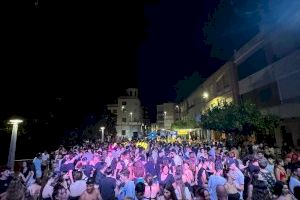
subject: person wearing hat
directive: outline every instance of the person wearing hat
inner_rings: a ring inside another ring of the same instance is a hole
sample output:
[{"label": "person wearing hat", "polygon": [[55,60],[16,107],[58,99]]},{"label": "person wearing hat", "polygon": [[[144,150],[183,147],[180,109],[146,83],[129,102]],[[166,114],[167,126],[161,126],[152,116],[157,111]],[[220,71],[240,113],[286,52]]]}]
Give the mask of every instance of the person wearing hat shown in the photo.
[{"label": "person wearing hat", "polygon": [[99,190],[94,187],[95,182],[93,178],[89,177],[86,183],[86,189],[82,195],[80,196],[80,200],[102,200],[102,197],[99,191]]},{"label": "person wearing hat", "polygon": [[240,198],[244,197],[243,196],[244,186],[244,179],[245,179],[244,175],[240,170],[237,165],[239,165],[238,164],[237,160],[233,159],[234,158],[230,158],[227,160],[227,164],[230,171],[229,172],[232,176],[234,180],[234,182],[240,194]]}]

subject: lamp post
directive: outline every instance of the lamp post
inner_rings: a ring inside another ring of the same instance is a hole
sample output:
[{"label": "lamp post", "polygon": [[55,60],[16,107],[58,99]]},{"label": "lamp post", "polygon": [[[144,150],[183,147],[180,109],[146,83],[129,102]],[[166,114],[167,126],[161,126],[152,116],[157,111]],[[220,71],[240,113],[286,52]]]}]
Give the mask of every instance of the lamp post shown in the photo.
[{"label": "lamp post", "polygon": [[132,121],[133,117],[132,119],[133,113],[131,112],[130,111],[131,123]]},{"label": "lamp post", "polygon": [[104,131],[105,127],[101,127],[101,133],[102,131],[101,139],[102,144],[104,141]]},{"label": "lamp post", "polygon": [[178,115],[178,120],[181,120],[181,113],[179,105],[176,105],[175,107],[177,111]]},{"label": "lamp post", "polygon": [[8,166],[12,168],[10,169],[14,169],[15,155],[16,148],[17,134],[18,128],[18,124],[23,122],[22,120],[18,119],[14,119],[9,121],[9,124],[12,124],[13,126],[11,140],[9,152],[8,161]]}]

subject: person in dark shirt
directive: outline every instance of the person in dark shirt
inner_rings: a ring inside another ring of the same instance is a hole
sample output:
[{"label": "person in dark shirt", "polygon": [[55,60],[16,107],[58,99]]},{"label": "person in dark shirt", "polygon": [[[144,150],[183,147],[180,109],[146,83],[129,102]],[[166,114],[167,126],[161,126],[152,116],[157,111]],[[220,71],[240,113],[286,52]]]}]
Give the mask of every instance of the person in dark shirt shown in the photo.
[{"label": "person in dark shirt", "polygon": [[87,177],[91,177],[92,173],[94,169],[94,166],[93,166],[89,164],[87,164],[87,165],[83,167],[83,171],[85,176]]},{"label": "person in dark shirt", "polygon": [[115,198],[116,178],[112,177],[113,173],[113,171],[111,167],[108,167],[105,171],[105,175],[101,181],[101,184],[99,185],[99,189],[102,196],[103,200],[114,200]]},{"label": "person in dark shirt", "polygon": [[105,174],[104,173],[107,167],[106,163],[105,162],[101,162],[99,166],[98,165],[98,169],[94,175],[95,177],[95,183],[100,186],[104,177],[105,177]]},{"label": "person in dark shirt", "polygon": [[155,164],[153,159],[151,155],[150,157],[149,155],[147,163],[145,165],[146,174],[148,174],[148,173],[152,175],[152,176],[156,176],[157,174],[155,168]]},{"label": "person in dark shirt", "polygon": [[10,182],[11,182],[12,178],[10,175],[10,168],[6,167],[4,167],[0,169],[0,194],[4,193],[4,191],[5,193],[8,187]]}]

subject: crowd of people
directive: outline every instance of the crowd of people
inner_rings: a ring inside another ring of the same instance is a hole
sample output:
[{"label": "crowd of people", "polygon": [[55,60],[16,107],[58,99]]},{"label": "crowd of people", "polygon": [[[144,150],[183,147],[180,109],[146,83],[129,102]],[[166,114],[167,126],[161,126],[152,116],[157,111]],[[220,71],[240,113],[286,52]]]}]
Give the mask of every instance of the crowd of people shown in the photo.
[{"label": "crowd of people", "polygon": [[1,167],[0,188],[0,199],[15,200],[31,199],[56,200],[143,200],[193,200],[238,200],[242,199],[249,200],[289,200],[300,199],[300,153],[295,150],[276,151],[272,148],[264,144],[257,145],[249,143],[234,147],[226,145],[222,142],[179,142],[172,143],[149,141],[142,143],[134,141],[121,143],[107,143],[89,142],[66,149],[62,146],[49,154],[45,151],[36,155],[32,162],[23,162],[20,170],[13,171],[7,167]]}]

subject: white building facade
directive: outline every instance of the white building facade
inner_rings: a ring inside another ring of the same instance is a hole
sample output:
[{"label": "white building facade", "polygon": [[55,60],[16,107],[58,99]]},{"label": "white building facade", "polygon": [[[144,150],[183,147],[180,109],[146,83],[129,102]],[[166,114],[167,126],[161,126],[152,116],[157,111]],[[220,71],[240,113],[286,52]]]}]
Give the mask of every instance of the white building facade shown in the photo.
[{"label": "white building facade", "polygon": [[138,89],[134,88],[130,88],[126,90],[127,94],[127,96],[121,96],[118,98],[117,107],[117,125],[116,123],[117,137],[120,138],[126,138],[130,139],[135,138],[140,138],[141,136],[143,121],[143,111],[140,100],[139,101],[138,94]]}]

